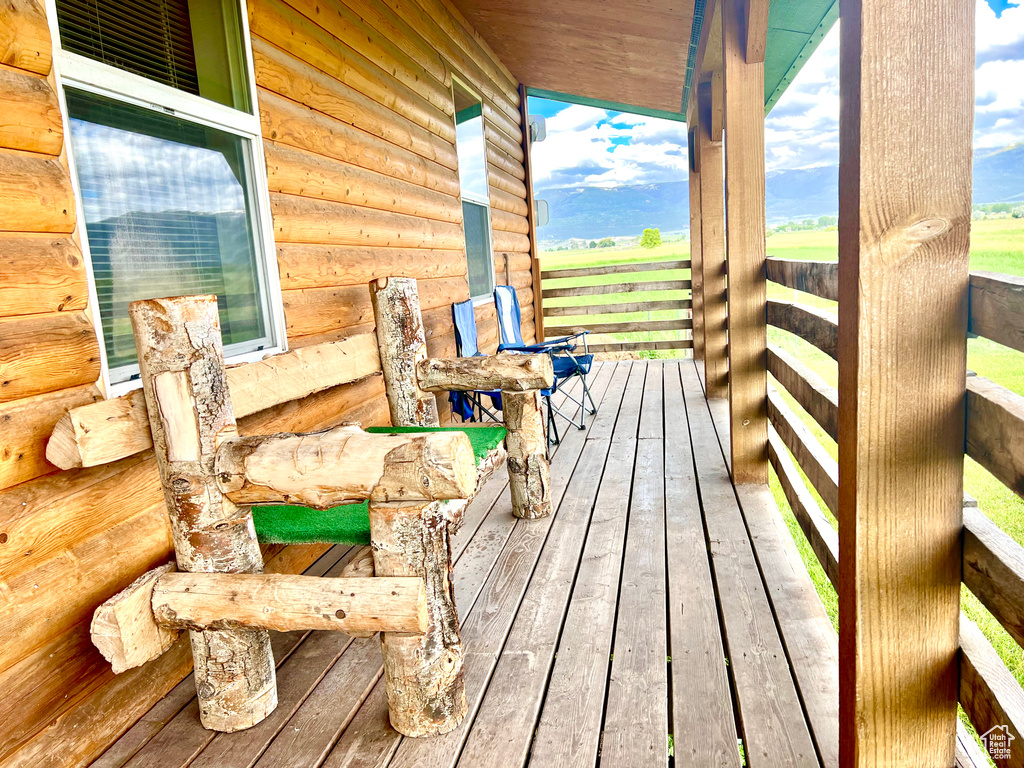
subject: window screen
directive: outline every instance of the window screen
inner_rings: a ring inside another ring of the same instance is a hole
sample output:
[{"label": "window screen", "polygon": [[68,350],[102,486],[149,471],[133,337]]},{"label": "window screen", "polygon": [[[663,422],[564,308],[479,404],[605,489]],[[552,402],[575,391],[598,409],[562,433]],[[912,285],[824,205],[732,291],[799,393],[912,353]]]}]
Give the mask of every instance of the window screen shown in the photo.
[{"label": "window screen", "polygon": [[250,174],[247,163],[248,142],[239,136],[160,113],[69,88],[66,92],[72,142],[112,383],[131,377],[136,356],[127,306],[133,300],[176,295],[217,294],[224,341],[227,350],[235,353],[260,349],[268,336],[268,314],[261,289],[261,263],[254,235]]},{"label": "window screen", "polygon": [[493,279],[492,275],[493,261],[490,244],[488,223],[489,211],[486,206],[477,204],[464,199],[462,204],[470,294],[473,298],[490,295],[493,290]]}]

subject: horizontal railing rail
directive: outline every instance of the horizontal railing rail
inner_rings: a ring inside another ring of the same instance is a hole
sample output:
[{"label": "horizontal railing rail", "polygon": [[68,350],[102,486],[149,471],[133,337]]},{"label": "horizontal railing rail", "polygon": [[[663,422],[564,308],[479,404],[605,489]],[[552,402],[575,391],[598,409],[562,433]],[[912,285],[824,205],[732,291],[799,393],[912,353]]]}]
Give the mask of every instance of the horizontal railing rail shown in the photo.
[{"label": "horizontal railing rail", "polygon": [[[588,350],[597,353],[686,350],[692,348],[691,282],[685,272],[692,265],[688,259],[604,264],[589,267],[546,269],[541,271],[545,337],[549,339],[589,331]],[[553,307],[550,300],[558,300]]]},{"label": "horizontal railing rail", "polygon": [[774,257],[767,257],[767,276],[768,280],[799,291],[809,293],[827,300],[838,301],[838,262],[826,262],[782,259]]},{"label": "horizontal railing rail", "polygon": [[[786,402],[780,390],[769,388],[767,406],[770,423],[768,444],[770,461],[798,525],[830,583],[838,585],[838,532],[811,489],[834,516],[838,510],[838,464]],[[1024,547],[982,513],[973,499],[964,495],[962,581],[1020,647],[1024,649]],[[1024,498],[1024,397],[981,376],[968,375],[966,390],[966,425],[965,452],[1018,496]],[[960,703],[978,734],[1003,725],[1016,740],[1024,737],[1024,690],[980,628],[961,612],[960,643]],[[1015,350],[1024,351],[1024,278],[986,273],[971,273],[969,296],[969,332]],[[771,343],[766,350],[768,372],[826,434],[838,440],[838,392],[792,354]],[[835,359],[838,355],[838,323],[833,314],[809,306],[770,299],[767,308],[767,323],[806,341]],[[769,258],[767,270],[769,281],[831,301],[838,300],[838,265],[834,262],[813,262]],[[1024,768],[1024,751],[1011,750],[1007,764]],[[958,727],[957,741],[967,743],[971,739],[962,727]]]}]

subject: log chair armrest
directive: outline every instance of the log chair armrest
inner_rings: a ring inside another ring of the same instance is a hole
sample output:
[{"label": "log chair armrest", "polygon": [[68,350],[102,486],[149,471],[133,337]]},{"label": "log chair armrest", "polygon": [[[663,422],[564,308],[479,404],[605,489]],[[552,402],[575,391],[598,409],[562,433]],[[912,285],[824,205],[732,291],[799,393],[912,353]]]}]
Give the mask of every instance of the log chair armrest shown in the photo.
[{"label": "log chair armrest", "polygon": [[553,387],[554,378],[553,365],[548,355],[497,354],[492,356],[459,358],[431,358],[417,362],[417,378],[420,389],[427,392],[472,391],[491,391],[522,392]]}]

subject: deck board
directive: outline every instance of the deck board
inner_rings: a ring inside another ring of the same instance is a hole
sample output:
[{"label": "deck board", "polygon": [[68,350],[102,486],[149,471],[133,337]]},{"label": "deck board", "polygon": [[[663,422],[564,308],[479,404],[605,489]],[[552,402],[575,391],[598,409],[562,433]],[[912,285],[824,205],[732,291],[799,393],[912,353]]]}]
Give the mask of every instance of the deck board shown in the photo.
[{"label": "deck board", "polygon": [[666,597],[663,395],[662,365],[646,367],[629,506],[629,516],[624,556],[601,754],[602,762],[627,768],[667,764],[669,732],[667,646],[665,633]]},{"label": "deck board", "polygon": [[[458,730],[436,739],[407,739],[389,728],[378,639],[353,640],[339,633],[273,634],[281,705],[269,719],[255,728],[235,734],[211,734],[200,727],[190,678],[183,681],[93,763],[101,768],[270,768],[524,768],[668,766],[669,735],[674,739],[674,765],[698,768],[738,768],[741,736],[750,768],[833,766],[835,642],[784,525],[766,488],[733,489],[716,427],[727,428],[708,406],[692,360],[603,363],[596,366],[591,383],[601,410],[584,431],[568,427],[551,463],[555,515],[545,520],[518,520],[512,516],[505,472],[498,472],[467,509],[465,525],[453,540],[454,586],[465,645],[468,715]],[[337,574],[350,554],[336,547],[307,571],[316,575]]]},{"label": "deck board", "polygon": [[665,367],[665,402],[666,424],[675,423],[679,429],[666,429],[665,473],[667,518],[666,522],[669,599],[669,632],[672,679],[672,729],[674,740],[675,765],[681,768],[740,768],[738,736],[719,615],[702,517],[690,437],[678,366]]}]

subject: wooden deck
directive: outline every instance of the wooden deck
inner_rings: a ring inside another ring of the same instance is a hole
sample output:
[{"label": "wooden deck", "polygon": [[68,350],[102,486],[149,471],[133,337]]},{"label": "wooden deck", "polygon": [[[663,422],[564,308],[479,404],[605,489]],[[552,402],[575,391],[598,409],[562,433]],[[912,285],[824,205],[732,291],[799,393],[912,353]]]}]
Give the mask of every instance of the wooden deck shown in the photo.
[{"label": "wooden deck", "polygon": [[[315,766],[442,767],[664,766],[670,764],[670,740],[676,766],[740,766],[740,743],[749,767],[837,765],[837,640],[769,493],[762,487],[733,488],[721,447],[719,405],[709,408],[693,361],[601,363],[592,378],[600,412],[586,431],[569,430],[553,458],[552,481],[557,513],[544,521],[513,518],[504,473],[497,474],[470,507],[464,527],[455,538],[455,592],[463,626],[469,712],[461,728],[439,739],[405,739],[388,727],[378,641],[325,632],[274,635],[280,705],[269,719],[247,732],[215,735],[200,728],[192,678],[186,679],[95,762],[95,766],[311,768]],[[336,547],[313,566],[312,574],[336,575],[351,553]]]}]

